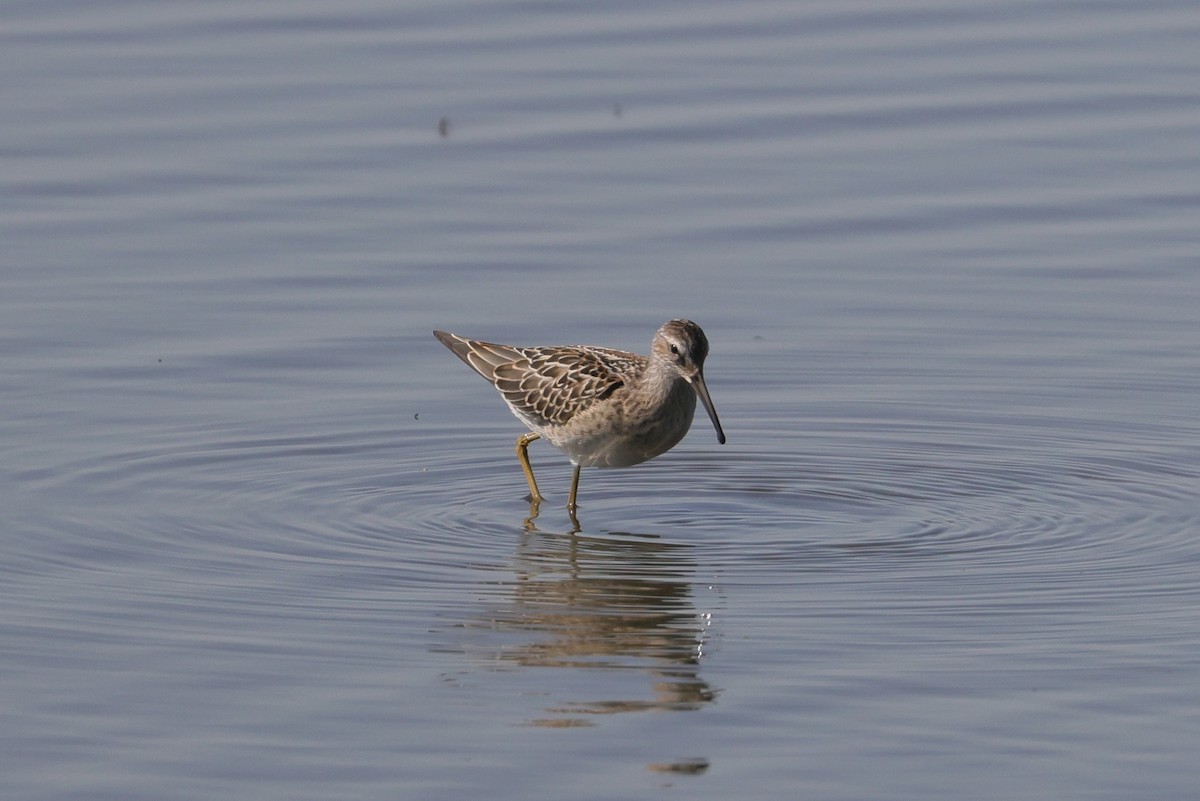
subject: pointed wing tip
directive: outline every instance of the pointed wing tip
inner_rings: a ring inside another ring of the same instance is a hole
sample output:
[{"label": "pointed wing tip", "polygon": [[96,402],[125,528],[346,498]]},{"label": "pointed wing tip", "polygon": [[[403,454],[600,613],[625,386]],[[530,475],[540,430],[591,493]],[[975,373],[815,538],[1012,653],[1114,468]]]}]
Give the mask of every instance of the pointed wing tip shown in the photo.
[{"label": "pointed wing tip", "polygon": [[460,358],[466,358],[460,354],[460,350],[464,350],[466,346],[465,341],[460,337],[452,333],[440,330],[434,330],[433,334],[443,345],[460,355]]}]

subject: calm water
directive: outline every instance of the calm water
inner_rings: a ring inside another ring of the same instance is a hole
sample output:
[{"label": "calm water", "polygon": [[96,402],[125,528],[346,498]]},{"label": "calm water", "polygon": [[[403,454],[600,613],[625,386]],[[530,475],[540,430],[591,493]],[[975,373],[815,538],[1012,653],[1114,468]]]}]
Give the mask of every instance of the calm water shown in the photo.
[{"label": "calm water", "polygon": [[[1200,18],[1194,2],[564,3],[256,2],[9,2],[0,11],[0,340],[0,599],[0,794],[6,799],[625,799],[659,797],[833,799],[1180,799],[1200,782]],[[531,449],[548,502],[531,521],[512,445],[521,430],[495,394],[430,336],[433,327],[516,344],[591,343],[644,351],[656,327],[673,315],[697,319],[713,343],[706,375],[730,443],[720,447],[705,417],[671,454],[630,470],[584,472],[577,534],[563,508],[571,468],[544,442]]]}]

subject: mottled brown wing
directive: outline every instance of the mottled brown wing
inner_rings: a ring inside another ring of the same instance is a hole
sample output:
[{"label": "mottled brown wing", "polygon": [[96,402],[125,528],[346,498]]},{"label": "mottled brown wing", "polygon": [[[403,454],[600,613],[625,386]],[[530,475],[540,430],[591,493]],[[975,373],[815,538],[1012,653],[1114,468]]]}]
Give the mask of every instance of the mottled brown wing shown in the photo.
[{"label": "mottled brown wing", "polygon": [[494,385],[513,410],[531,424],[539,427],[564,425],[577,414],[636,378],[645,368],[645,361],[642,357],[626,352],[584,346],[580,347],[514,348],[521,355],[520,359],[493,367]]},{"label": "mottled brown wing", "polygon": [[492,343],[469,339],[449,332],[434,330],[434,335],[465,363],[489,381],[494,383],[495,379],[494,371],[497,366],[511,363],[523,358],[521,349]]}]

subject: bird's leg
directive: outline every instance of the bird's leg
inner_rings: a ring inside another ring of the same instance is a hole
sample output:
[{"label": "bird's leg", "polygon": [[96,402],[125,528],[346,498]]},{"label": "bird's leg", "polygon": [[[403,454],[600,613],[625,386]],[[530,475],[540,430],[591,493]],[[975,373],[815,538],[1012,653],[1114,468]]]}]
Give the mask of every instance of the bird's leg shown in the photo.
[{"label": "bird's leg", "polygon": [[540,504],[531,500],[529,503],[529,515],[524,521],[524,530],[530,532],[537,532],[539,531],[535,522],[539,514]]},{"label": "bird's leg", "polygon": [[579,465],[575,465],[573,475],[571,487],[567,507],[573,514],[577,508],[576,499],[581,469]]},{"label": "bird's leg", "polygon": [[538,489],[527,452],[529,443],[540,438],[538,434],[530,432],[518,438],[516,445],[516,451],[530,488],[530,495],[529,499],[531,504],[538,504],[544,500]]}]

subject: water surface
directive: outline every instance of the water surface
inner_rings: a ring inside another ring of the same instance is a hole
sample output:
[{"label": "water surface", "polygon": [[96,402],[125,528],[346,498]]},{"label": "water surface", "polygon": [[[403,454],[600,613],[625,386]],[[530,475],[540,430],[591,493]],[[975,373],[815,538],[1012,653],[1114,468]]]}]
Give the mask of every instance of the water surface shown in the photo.
[{"label": "water surface", "polygon": [[[1200,17],[1191,3],[659,3],[597,7],[568,3],[10,3],[1,14],[6,100],[0,107],[0,332],[5,364],[1,380],[0,749],[4,798],[641,798],[672,794],[835,799],[1182,798],[1195,791],[1200,679],[1200,325]],[[713,344],[705,374],[730,442],[721,447],[704,417],[673,452],[635,469],[584,472],[577,532],[563,508],[571,467],[545,442],[531,448],[546,502],[532,519],[512,446],[521,429],[494,393],[431,337],[433,327],[514,344],[590,343],[645,352],[655,328],[675,315],[697,320]]]}]

